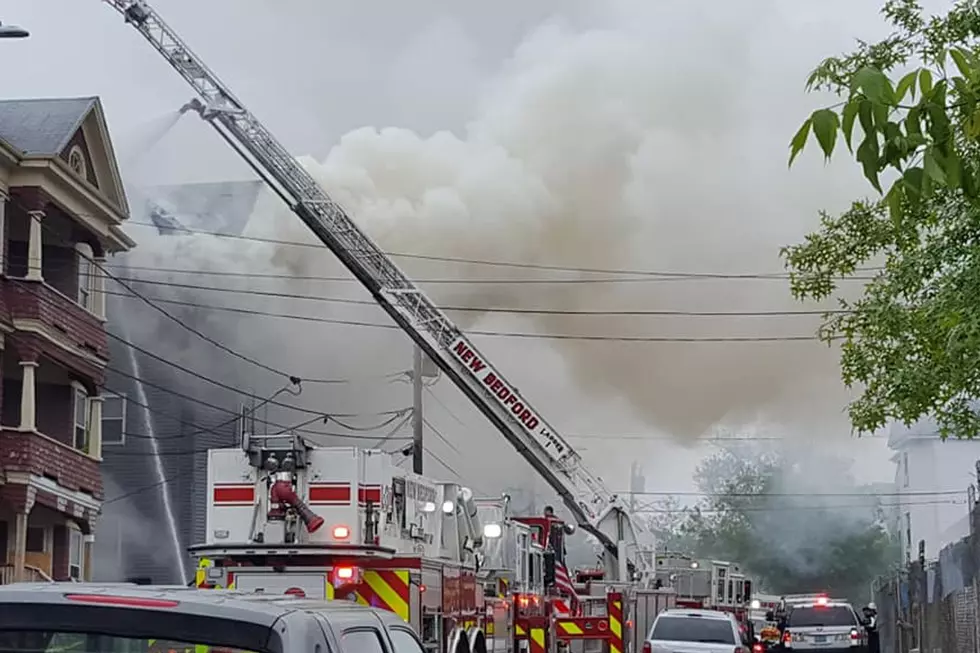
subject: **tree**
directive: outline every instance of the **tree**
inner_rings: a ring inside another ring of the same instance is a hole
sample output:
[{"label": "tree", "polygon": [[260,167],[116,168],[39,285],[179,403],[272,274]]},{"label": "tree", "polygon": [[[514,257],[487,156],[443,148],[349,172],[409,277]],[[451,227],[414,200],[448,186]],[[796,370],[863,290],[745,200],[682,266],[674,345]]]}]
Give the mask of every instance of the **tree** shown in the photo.
[{"label": "tree", "polygon": [[[858,601],[866,599],[870,580],[887,571],[899,559],[894,540],[881,524],[874,495],[862,494],[850,475],[848,465],[839,459],[809,451],[804,456],[727,450],[703,460],[696,473],[697,484],[706,497],[688,515],[680,529],[692,538],[696,555],[737,562],[759,582],[761,589],[776,593],[790,593],[823,590]],[[823,487],[832,487],[833,496],[819,497],[832,491]]]},{"label": "tree", "polygon": [[888,0],[882,12],[895,31],[879,43],[861,43],[853,52],[823,61],[808,78],[808,89],[833,92],[841,101],[814,111],[791,140],[790,163],[814,139],[827,159],[844,146],[850,151],[876,195],[857,201],[839,216],[822,215],[821,228],[782,252],[790,272],[792,293],[800,299],[825,299],[836,295],[838,279],[860,272],[874,277],[857,299],[838,298],[840,310],[828,315],[820,338],[842,342],[841,367],[844,383],[861,391],[848,410],[854,429],[868,433],[894,420],[909,424],[928,414],[936,418],[942,436],[975,437],[980,433],[980,421],[973,401],[980,395],[980,141],[980,2],[961,0],[945,15],[926,18],[916,0]]}]

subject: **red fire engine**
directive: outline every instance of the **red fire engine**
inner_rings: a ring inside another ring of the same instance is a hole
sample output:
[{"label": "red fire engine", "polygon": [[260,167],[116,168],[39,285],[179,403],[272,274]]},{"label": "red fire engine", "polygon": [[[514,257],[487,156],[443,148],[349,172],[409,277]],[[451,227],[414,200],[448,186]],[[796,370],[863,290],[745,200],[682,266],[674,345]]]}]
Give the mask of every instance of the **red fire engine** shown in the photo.
[{"label": "red fire engine", "polygon": [[[196,583],[200,587],[302,595],[313,598],[344,599],[391,610],[413,625],[429,650],[451,653],[484,653],[488,650],[546,652],[552,640],[565,643],[583,639],[603,639],[610,653],[623,653],[627,629],[623,591],[611,588],[598,597],[579,598],[567,582],[562,594],[557,594],[556,569],[564,569],[564,546],[556,534],[570,530],[554,516],[513,518],[507,514],[507,499],[476,500],[468,489],[453,483],[438,482],[401,470],[385,452],[347,447],[312,447],[295,435],[245,437],[243,449],[216,449],[209,452],[207,541],[191,549],[199,561]],[[576,612],[555,609],[558,601],[572,602]]]}]

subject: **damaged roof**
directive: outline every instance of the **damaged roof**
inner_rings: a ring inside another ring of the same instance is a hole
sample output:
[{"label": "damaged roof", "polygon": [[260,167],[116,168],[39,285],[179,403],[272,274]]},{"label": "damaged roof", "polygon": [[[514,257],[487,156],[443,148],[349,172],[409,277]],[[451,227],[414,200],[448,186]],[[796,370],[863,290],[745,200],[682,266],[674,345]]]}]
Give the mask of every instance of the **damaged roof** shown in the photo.
[{"label": "damaged roof", "polygon": [[65,148],[88,114],[98,101],[96,97],[79,98],[30,99],[16,100],[0,100],[0,138],[14,147],[29,155],[56,156]]}]

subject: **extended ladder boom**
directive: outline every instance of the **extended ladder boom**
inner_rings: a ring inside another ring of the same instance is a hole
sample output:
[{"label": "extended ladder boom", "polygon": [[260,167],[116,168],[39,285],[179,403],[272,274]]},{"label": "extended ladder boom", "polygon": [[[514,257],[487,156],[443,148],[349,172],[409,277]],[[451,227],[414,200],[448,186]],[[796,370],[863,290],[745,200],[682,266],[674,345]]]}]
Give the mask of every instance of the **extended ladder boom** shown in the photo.
[{"label": "extended ladder boom", "polygon": [[386,312],[480,410],[560,496],[582,528],[596,536],[607,550],[607,568],[618,578],[625,581],[627,560],[636,572],[648,571],[648,565],[637,553],[637,532],[623,501],[583,467],[580,456],[484,358],[459,328],[429,299],[357,225],[296,160],[144,1],[102,0],[118,10],[201,96],[188,104],[207,120],[367,289]]}]

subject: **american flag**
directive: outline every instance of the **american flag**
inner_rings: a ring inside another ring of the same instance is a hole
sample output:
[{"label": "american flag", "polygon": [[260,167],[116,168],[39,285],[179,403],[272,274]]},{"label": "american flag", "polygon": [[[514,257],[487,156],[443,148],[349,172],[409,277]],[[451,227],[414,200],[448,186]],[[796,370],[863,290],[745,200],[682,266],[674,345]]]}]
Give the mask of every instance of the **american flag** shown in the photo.
[{"label": "american flag", "polygon": [[570,578],[566,567],[561,563],[556,561],[555,566],[555,584],[556,588],[560,593],[570,597],[573,605],[573,610],[578,601],[577,594]]}]

